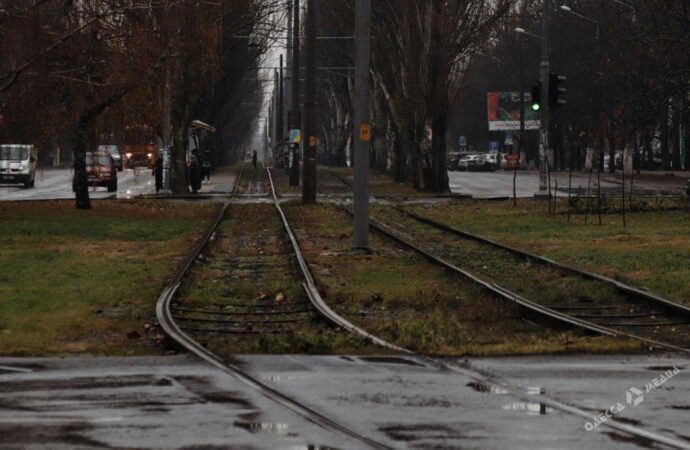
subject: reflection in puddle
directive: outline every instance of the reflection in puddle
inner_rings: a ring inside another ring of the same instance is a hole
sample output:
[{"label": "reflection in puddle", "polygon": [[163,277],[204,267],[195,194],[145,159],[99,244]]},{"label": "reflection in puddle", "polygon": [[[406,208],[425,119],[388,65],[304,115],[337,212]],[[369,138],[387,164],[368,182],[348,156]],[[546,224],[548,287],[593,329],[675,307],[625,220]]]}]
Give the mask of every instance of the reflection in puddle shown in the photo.
[{"label": "reflection in puddle", "polygon": [[246,422],[236,421],[232,424],[236,427],[241,428],[253,434],[255,433],[266,432],[281,434],[287,434],[288,428],[288,424],[284,423],[253,422]]},{"label": "reflection in puddle", "polygon": [[478,382],[473,382],[466,383],[466,386],[470,387],[474,390],[478,392],[496,394],[502,395],[508,393],[505,389],[499,386]]},{"label": "reflection in puddle", "polygon": [[547,406],[542,403],[524,402],[513,402],[503,406],[503,410],[512,411],[518,411],[525,412],[529,415],[543,415],[551,413],[553,410],[553,408]]},{"label": "reflection in puddle", "polygon": [[284,375],[273,375],[263,378],[265,379],[272,382],[279,382],[290,381],[294,380],[294,376]]},{"label": "reflection in puddle", "polygon": [[528,386],[526,389],[527,394],[532,395],[541,395],[545,394],[545,390],[543,387],[535,386]]}]

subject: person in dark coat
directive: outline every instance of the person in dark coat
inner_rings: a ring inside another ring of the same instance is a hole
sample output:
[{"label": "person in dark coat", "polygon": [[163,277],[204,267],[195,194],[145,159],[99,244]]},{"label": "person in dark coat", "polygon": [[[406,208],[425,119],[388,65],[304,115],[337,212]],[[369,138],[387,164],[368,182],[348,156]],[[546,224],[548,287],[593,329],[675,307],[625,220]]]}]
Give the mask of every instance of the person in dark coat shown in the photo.
[{"label": "person in dark coat", "polygon": [[205,151],[202,162],[202,170],[203,168],[202,180],[204,179],[208,182],[210,182],[211,162],[211,156],[209,151]]},{"label": "person in dark coat", "polygon": [[191,160],[189,167],[189,182],[191,187],[192,193],[196,194],[201,187],[201,168],[199,162],[198,152],[195,148],[192,152]]},{"label": "person in dark coat", "polygon": [[255,150],[253,150],[252,158],[252,162],[255,169],[257,168],[257,151]]},{"label": "person in dark coat", "polygon": [[155,188],[157,194],[162,189],[163,171],[163,157],[159,154],[156,160],[154,168],[152,174],[155,178]]}]

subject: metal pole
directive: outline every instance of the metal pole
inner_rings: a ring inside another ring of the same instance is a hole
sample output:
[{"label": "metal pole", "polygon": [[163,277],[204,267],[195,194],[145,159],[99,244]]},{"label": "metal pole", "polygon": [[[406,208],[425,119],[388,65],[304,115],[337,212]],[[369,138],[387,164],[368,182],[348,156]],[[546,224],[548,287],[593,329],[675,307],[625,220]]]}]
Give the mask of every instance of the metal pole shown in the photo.
[{"label": "metal pole", "polygon": [[542,60],[540,66],[541,96],[542,105],[540,111],[540,133],[539,156],[539,186],[538,190],[535,194],[536,197],[544,197],[549,195],[547,188],[548,161],[549,145],[549,100],[548,96],[549,92],[549,35],[548,31],[549,23],[550,2],[547,0],[543,0],[542,7]]},{"label": "metal pole", "polygon": [[[292,43],[293,47],[292,51],[293,55],[292,61],[291,98],[291,113],[293,117],[293,123],[289,125],[292,130],[299,130],[301,125],[299,99],[300,97],[299,75],[300,63],[300,46],[299,42],[300,26],[300,0],[294,0],[293,18],[293,39]],[[291,142],[292,154],[292,163],[290,167],[289,186],[299,186],[300,176],[300,144]]]},{"label": "metal pole", "polygon": [[371,0],[355,0],[355,64],[354,135],[354,199],[353,250],[369,250],[368,230],[369,223],[369,160],[371,129],[369,122],[369,81],[370,59],[370,42]]},{"label": "metal pole", "polygon": [[316,0],[308,0],[307,11],[305,51],[306,80],[304,110],[305,114],[304,131],[304,158],[302,204],[316,203],[316,153],[317,149],[316,132],[316,106],[315,102],[316,96]]}]

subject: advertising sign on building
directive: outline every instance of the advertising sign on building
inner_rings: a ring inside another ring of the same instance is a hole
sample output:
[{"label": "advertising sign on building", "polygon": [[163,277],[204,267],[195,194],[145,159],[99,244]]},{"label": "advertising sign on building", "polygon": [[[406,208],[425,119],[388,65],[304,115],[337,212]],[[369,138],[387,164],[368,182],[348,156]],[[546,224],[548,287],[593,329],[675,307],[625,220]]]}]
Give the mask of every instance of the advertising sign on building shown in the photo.
[{"label": "advertising sign on building", "polygon": [[[520,130],[520,96],[519,92],[488,92],[487,97],[489,131],[495,131],[516,130]],[[540,125],[537,112],[528,107],[531,100],[531,95],[525,92],[525,130],[538,130]]]}]

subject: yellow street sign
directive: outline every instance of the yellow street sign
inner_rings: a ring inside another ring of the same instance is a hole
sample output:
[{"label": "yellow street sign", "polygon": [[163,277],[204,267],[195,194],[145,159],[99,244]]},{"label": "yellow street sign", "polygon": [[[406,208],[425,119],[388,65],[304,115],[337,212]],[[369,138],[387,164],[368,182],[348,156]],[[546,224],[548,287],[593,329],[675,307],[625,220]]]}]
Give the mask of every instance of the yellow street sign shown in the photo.
[{"label": "yellow street sign", "polygon": [[360,127],[360,141],[367,142],[371,141],[371,129],[370,124],[366,123],[368,124],[361,124]]}]

